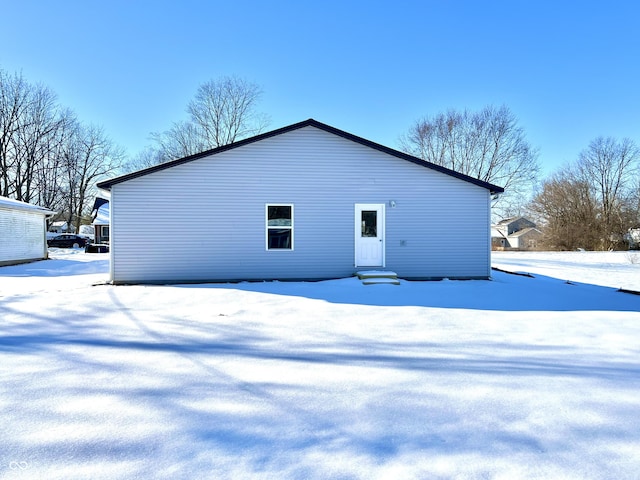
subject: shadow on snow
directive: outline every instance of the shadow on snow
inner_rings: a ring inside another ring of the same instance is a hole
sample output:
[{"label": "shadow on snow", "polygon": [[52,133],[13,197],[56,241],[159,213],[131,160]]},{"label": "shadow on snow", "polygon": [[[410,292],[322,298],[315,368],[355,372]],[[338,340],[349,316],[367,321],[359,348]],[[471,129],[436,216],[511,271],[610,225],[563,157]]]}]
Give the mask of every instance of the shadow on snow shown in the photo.
[{"label": "shadow on snow", "polygon": [[444,281],[401,281],[401,285],[373,285],[365,286],[356,278],[350,278],[317,282],[246,282],[233,284],[179,285],[183,288],[221,288],[322,300],[333,303],[379,306],[409,306],[498,311],[640,311],[640,296],[626,294],[611,288],[587,284],[571,283],[545,276],[525,277],[513,275],[502,272],[494,272],[492,280]]}]

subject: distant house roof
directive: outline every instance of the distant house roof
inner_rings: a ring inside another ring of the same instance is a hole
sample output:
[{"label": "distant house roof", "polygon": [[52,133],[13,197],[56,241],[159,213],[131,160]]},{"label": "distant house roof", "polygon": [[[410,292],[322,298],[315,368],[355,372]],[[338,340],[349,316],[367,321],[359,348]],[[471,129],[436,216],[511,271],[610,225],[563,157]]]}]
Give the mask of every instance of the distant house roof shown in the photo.
[{"label": "distant house roof", "polygon": [[493,237],[506,238],[506,237],[502,231],[493,227],[491,229],[491,237]]},{"label": "distant house roof", "polygon": [[507,225],[525,217],[511,217],[499,221],[497,224],[498,225]]},{"label": "distant house roof", "polygon": [[100,208],[102,205],[107,204],[108,204],[109,200],[104,198],[98,197],[96,197],[94,201],[94,205],[92,209],[92,213]]},{"label": "distant house roof", "polygon": [[107,201],[99,206],[96,211],[94,221],[93,219],[92,225],[109,225],[109,220],[110,206],[108,201]]},{"label": "distant house roof", "polygon": [[396,157],[468,182],[487,189],[492,193],[503,193],[503,188],[426,161],[421,159],[376,143],[311,119],[304,121],[252,137],[241,140],[237,142],[165,163],[98,183],[98,188],[109,190],[113,186],[120,183],[189,162],[211,155],[216,154],[282,134],[306,127],[311,126]]},{"label": "distant house roof", "polygon": [[495,225],[500,226],[507,226],[513,223],[515,223],[519,221],[524,220],[524,222],[528,223],[535,226],[535,222],[534,222],[528,218],[523,216],[514,216],[516,217],[512,217],[501,220]]},{"label": "distant house roof", "polygon": [[69,228],[69,224],[65,221],[54,221],[56,222],[51,222],[48,227],[49,232],[54,233],[68,233]]},{"label": "distant house roof", "polygon": [[543,234],[537,228],[533,227],[528,227],[513,233],[508,236],[511,237],[517,237],[522,236],[529,233],[533,231],[537,232],[539,234]]},{"label": "distant house roof", "polygon": [[27,210],[35,212],[41,213],[48,216],[53,215],[55,212],[52,211],[43,207],[5,197],[0,196],[0,207],[11,209]]}]

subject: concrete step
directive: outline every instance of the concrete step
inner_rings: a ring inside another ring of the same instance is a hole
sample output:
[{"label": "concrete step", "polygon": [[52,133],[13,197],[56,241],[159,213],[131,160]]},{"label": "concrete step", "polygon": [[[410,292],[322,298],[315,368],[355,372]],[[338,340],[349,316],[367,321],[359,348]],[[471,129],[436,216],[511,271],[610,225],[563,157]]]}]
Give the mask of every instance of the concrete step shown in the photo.
[{"label": "concrete step", "polygon": [[371,278],[397,278],[397,274],[393,271],[373,270],[368,270],[364,271],[359,271],[355,273],[360,279]]},{"label": "concrete step", "polygon": [[397,277],[396,273],[391,271],[373,270],[369,270],[365,271],[359,271],[355,273],[364,285],[383,284],[387,284],[400,285],[400,282]]},{"label": "concrete step", "polygon": [[400,281],[396,278],[382,278],[378,277],[376,278],[372,278],[362,279],[363,286],[364,285],[386,284],[395,285],[400,285]]}]

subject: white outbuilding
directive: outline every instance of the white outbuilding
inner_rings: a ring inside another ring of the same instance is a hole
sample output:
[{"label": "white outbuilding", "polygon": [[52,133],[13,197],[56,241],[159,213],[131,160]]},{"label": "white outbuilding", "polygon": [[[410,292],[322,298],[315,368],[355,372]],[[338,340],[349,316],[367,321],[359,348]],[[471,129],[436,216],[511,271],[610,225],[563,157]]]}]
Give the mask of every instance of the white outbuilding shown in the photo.
[{"label": "white outbuilding", "polygon": [[46,219],[55,213],[42,207],[0,196],[0,266],[28,262],[47,258],[46,225]]}]

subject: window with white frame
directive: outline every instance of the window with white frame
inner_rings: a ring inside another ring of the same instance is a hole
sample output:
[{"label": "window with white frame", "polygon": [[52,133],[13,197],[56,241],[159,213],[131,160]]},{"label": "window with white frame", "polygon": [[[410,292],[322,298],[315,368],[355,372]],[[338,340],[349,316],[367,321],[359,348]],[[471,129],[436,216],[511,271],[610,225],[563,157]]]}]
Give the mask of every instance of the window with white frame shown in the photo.
[{"label": "window with white frame", "polygon": [[267,250],[293,250],[293,204],[266,204],[266,246]]}]

